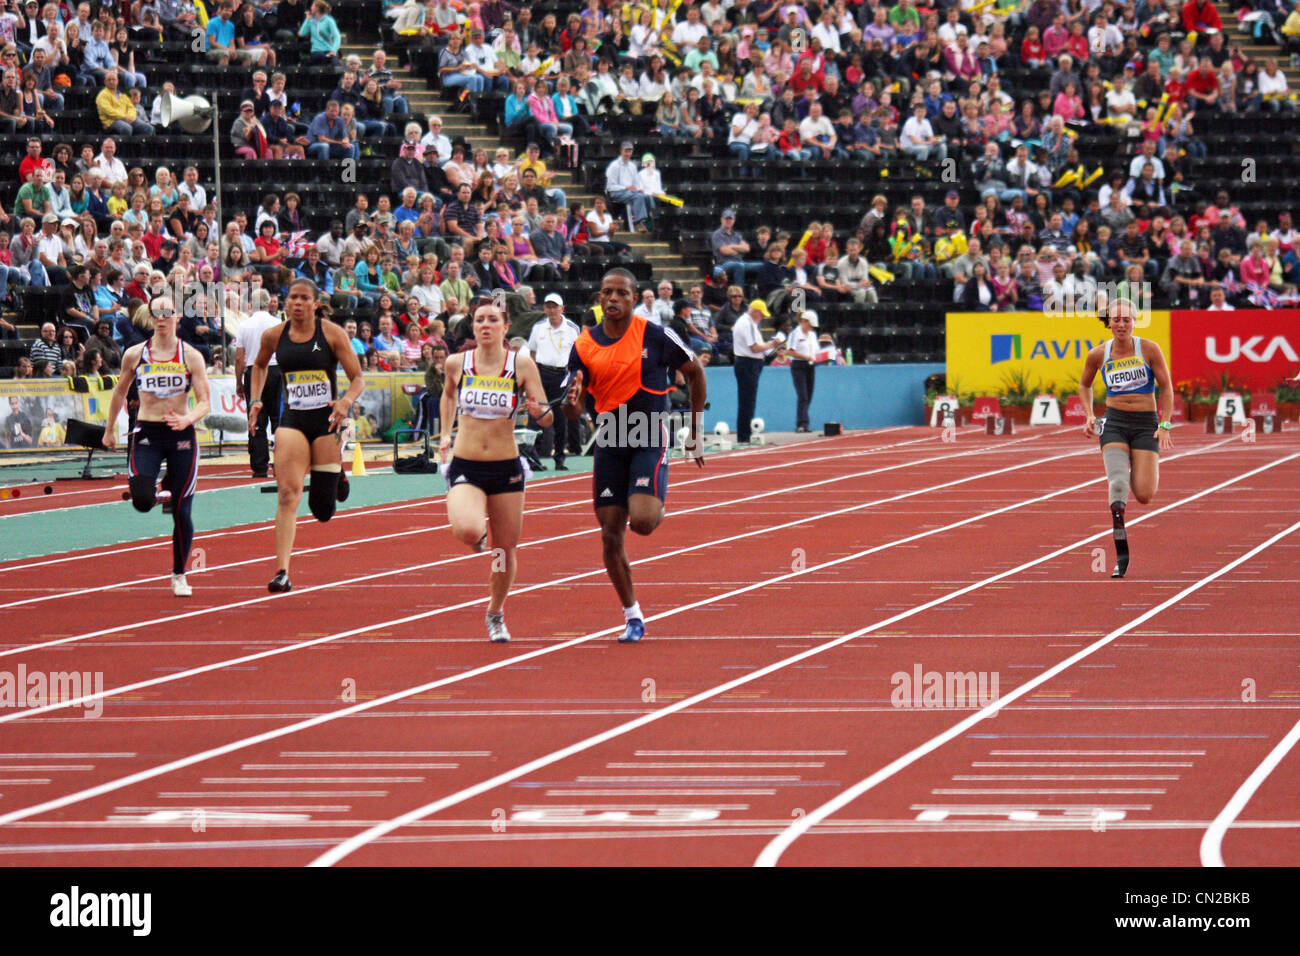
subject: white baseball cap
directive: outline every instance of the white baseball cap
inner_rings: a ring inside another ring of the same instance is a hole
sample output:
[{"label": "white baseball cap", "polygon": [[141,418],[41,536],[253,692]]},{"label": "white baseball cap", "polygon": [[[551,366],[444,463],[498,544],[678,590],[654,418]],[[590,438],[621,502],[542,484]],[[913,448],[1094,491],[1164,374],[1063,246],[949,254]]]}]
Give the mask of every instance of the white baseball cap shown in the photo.
[{"label": "white baseball cap", "polygon": [[807,319],[813,328],[819,328],[819,317],[816,311],[808,309],[803,311],[801,315],[801,319]]},{"label": "white baseball cap", "polygon": [[546,304],[556,304],[562,306],[564,303],[562,297],[556,293],[550,293],[545,297],[544,302]]}]

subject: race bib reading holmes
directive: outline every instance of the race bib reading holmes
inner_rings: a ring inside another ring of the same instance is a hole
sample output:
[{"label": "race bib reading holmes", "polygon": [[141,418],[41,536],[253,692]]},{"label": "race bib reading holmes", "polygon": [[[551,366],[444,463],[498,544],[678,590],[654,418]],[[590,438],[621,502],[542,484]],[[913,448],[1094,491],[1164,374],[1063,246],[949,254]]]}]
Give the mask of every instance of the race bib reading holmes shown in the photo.
[{"label": "race bib reading holmes", "polygon": [[321,369],[302,371],[286,372],[284,388],[289,408],[298,411],[305,411],[318,409],[328,406],[332,400],[330,383],[327,373]]}]

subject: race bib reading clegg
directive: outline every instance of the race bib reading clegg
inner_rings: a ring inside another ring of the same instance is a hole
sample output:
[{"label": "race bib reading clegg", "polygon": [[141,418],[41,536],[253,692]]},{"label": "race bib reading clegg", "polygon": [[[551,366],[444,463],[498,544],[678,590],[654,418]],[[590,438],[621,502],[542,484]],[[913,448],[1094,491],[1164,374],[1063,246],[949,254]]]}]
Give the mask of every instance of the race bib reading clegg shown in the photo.
[{"label": "race bib reading clegg", "polygon": [[478,418],[499,418],[508,417],[515,410],[515,399],[516,379],[509,377],[492,377],[476,375],[465,375],[462,381],[461,390],[461,406],[464,412]]},{"label": "race bib reading clegg", "polygon": [[159,398],[167,398],[186,393],[189,386],[189,369],[184,363],[174,362],[152,362],[138,368],[139,391],[151,394]]},{"label": "race bib reading clegg", "polygon": [[326,372],[322,370],[285,372],[284,388],[288,406],[291,410],[304,411],[319,409],[328,406],[332,401],[330,382]]}]

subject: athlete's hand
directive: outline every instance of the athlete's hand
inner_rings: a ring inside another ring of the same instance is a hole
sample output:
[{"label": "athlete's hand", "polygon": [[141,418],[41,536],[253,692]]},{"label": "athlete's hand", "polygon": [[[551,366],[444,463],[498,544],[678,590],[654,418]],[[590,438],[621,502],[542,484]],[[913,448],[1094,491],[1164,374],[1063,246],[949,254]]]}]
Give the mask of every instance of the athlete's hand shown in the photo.
[{"label": "athlete's hand", "polygon": [[1155,432],[1155,437],[1157,440],[1160,451],[1166,451],[1172,449],[1172,435],[1170,429],[1157,428]]},{"label": "athlete's hand", "polygon": [[164,419],[171,429],[177,431],[181,431],[185,430],[191,426],[192,422],[188,415],[183,415],[173,412],[169,412],[165,415]]},{"label": "athlete's hand", "polygon": [[333,432],[337,430],[348,417],[351,407],[352,402],[345,397],[339,399],[333,404],[329,420],[329,431]]},{"label": "athlete's hand", "polygon": [[1095,432],[1096,421],[1096,417],[1090,417],[1085,424],[1084,429],[1085,437],[1092,438],[1098,437]]},{"label": "athlete's hand", "polygon": [[438,452],[440,460],[443,466],[447,465],[448,458],[452,445],[452,437],[449,435],[443,435],[440,440]]},{"label": "athlete's hand", "polygon": [[703,446],[698,436],[687,437],[683,445],[683,451],[686,456],[694,459],[698,468],[703,468],[704,464]]},{"label": "athlete's hand", "polygon": [[116,449],[117,441],[115,431],[112,425],[106,428],[102,441],[103,448],[111,451]]},{"label": "athlete's hand", "polygon": [[250,437],[256,434],[258,430],[257,423],[262,406],[260,403],[249,406],[248,423],[248,433]]},{"label": "athlete's hand", "polygon": [[529,396],[525,402],[526,409],[530,417],[534,419],[541,419],[546,413],[546,407]]},{"label": "athlete's hand", "polygon": [[583,384],[583,373],[579,370],[575,375],[565,396],[564,403],[569,408],[578,408],[578,397]]}]

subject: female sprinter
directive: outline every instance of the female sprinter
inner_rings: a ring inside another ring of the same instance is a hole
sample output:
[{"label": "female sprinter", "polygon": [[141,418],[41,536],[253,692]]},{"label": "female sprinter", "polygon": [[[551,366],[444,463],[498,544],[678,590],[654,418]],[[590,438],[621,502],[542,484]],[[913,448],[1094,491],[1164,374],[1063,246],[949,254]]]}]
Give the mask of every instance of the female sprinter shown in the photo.
[{"label": "female sprinter", "polygon": [[[1159,452],[1171,449],[1172,381],[1166,361],[1158,344],[1132,336],[1136,307],[1130,299],[1116,299],[1100,317],[1111,333],[1111,338],[1090,351],[1080,380],[1079,395],[1087,417],[1085,433],[1089,438],[1099,435],[1108,483],[1117,559],[1112,578],[1123,578],[1130,560],[1123,517],[1130,491],[1142,505],[1152,501],[1157,490]],[[1093,382],[1099,370],[1107,391],[1107,412],[1099,429],[1093,411]]]},{"label": "female sprinter", "polygon": [[[174,596],[189,597],[193,592],[185,577],[194,535],[191,506],[197,483],[199,448],[193,425],[210,411],[210,393],[204,359],[194,347],[180,342],[177,336],[178,314],[171,300],[164,297],[152,303],[153,335],[148,341],[132,347],[124,355],[121,374],[111,399],[103,443],[110,451],[116,447],[116,422],[134,382],[138,383],[139,409],[129,445],[128,476],[131,500],[137,511],[148,512],[156,502],[156,487],[161,467],[165,461],[173,515],[173,564],[171,585]],[[192,410],[187,407],[191,390],[196,401]]]},{"label": "female sprinter", "polygon": [[[267,587],[270,592],[290,592],[289,567],[296,530],[297,515],[307,472],[311,470],[309,509],[319,522],[328,522],[335,512],[336,502],[347,498],[347,484],[342,472],[339,428],[365,387],[358,358],[344,329],[318,314],[318,288],[312,280],[300,278],[291,282],[285,306],[287,321],[268,329],[262,336],[260,350],[252,367],[249,395],[256,396],[249,406],[249,432],[254,434],[263,401],[261,397],[271,356],[276,356],[282,379],[281,412],[275,447],[275,473],[278,490],[278,505],[275,522],[278,571]],[[349,380],[349,391],[341,397],[337,393],[336,368],[341,364]]]},{"label": "female sprinter", "polygon": [[480,552],[486,547],[489,529],[494,553],[504,556],[504,566],[494,559],[486,621],[490,641],[503,644],[511,639],[504,621],[504,604],[516,573],[516,548],[521,535],[526,470],[514,438],[514,425],[521,391],[525,397],[527,411],[542,428],[551,425],[554,413],[544,405],[546,395],[536,364],[526,353],[508,350],[505,343],[509,325],[503,311],[488,301],[474,308],[471,318],[476,348],[447,358],[440,408],[442,423],[457,421],[454,443],[449,430],[445,428],[438,447],[447,487],[447,510],[454,536]]}]

